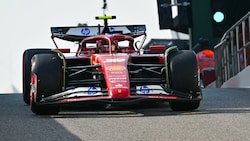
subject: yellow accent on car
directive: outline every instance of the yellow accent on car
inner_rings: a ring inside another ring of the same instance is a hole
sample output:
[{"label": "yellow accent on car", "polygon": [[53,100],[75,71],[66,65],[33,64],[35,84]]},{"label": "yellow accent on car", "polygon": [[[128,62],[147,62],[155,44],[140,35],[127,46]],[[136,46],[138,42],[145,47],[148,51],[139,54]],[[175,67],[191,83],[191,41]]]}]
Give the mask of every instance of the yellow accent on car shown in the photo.
[{"label": "yellow accent on car", "polygon": [[62,52],[56,49],[53,49],[55,50],[51,50],[56,53],[57,53],[60,58],[62,59],[63,63],[63,89],[65,92],[66,88],[66,61],[64,56]]},{"label": "yellow accent on car", "polygon": [[165,62],[166,76],[166,84],[169,89],[170,87],[169,75],[168,64],[168,56],[172,50],[178,49],[177,48],[177,46],[171,46],[173,47],[169,47],[165,52]]},{"label": "yellow accent on car", "polygon": [[96,19],[116,19],[116,16],[109,16],[103,15],[105,16],[96,16]]}]

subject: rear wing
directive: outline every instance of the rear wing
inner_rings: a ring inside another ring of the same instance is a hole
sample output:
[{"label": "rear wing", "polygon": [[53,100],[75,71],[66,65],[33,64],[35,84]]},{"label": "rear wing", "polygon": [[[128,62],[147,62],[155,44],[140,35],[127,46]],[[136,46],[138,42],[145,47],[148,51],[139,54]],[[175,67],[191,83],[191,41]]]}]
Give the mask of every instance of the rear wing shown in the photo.
[{"label": "rear wing", "polygon": [[[83,40],[84,38],[92,36],[100,35],[100,30],[101,32],[104,27],[105,26],[83,26],[79,27],[51,27],[51,31],[52,35],[51,38],[58,38],[63,40],[72,41],[77,41],[79,42]],[[121,25],[117,26],[108,26],[110,33],[108,34],[114,34],[118,33],[119,34],[128,35],[135,38],[146,34],[146,26],[144,25]]]}]

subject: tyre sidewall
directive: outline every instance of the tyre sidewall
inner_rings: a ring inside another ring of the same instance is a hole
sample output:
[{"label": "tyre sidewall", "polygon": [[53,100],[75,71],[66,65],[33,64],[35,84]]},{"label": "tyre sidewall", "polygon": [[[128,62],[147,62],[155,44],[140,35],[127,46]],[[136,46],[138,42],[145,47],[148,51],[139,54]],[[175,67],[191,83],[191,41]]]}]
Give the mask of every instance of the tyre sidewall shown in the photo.
[{"label": "tyre sidewall", "polygon": [[51,52],[51,49],[28,49],[24,51],[23,56],[23,62],[22,60],[23,64],[22,68],[23,76],[22,74],[23,78],[23,99],[26,104],[30,104],[30,90],[31,74],[31,58],[36,54],[47,53]]},{"label": "tyre sidewall", "polygon": [[[185,50],[179,50],[177,51],[172,53],[169,57],[170,62],[169,63],[169,70],[170,88],[184,93],[191,94],[192,94],[194,99],[195,98],[201,97],[201,89],[199,83],[198,64],[195,53],[193,51]],[[200,104],[200,103],[199,99],[198,101],[170,101],[169,103],[172,110],[177,111],[187,111],[194,110],[198,108]]]},{"label": "tyre sidewall", "polygon": [[62,61],[59,56],[55,53],[52,53],[48,54],[40,54],[34,55],[32,59],[33,61],[32,69],[32,73],[36,74],[37,79],[37,83],[36,94],[38,99],[36,100],[39,101],[42,97],[46,97],[54,94],[59,93],[62,91],[63,83],[63,66]]},{"label": "tyre sidewall", "polygon": [[171,89],[180,91],[186,93],[190,93],[190,92],[195,94],[197,91],[201,91],[200,88],[199,84],[198,69],[198,64],[195,53],[193,51],[185,50],[179,50],[171,54],[170,55],[170,64],[169,69],[170,85]]},{"label": "tyre sidewall", "polygon": [[60,111],[60,107],[57,105],[48,105],[41,102],[42,98],[46,97],[62,92],[63,80],[63,65],[62,61],[58,55],[53,52],[49,54],[38,54],[33,56],[32,61],[32,75],[36,75],[36,83],[35,94],[32,95],[32,100],[31,109],[33,113],[40,115],[56,114]]}]

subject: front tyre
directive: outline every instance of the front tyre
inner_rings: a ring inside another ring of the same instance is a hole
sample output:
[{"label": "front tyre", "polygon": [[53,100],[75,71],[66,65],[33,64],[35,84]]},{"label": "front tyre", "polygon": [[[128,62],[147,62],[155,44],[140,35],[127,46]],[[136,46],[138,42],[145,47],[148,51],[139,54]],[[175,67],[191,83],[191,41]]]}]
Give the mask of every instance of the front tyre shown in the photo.
[{"label": "front tyre", "polygon": [[31,75],[31,58],[36,54],[47,53],[51,52],[51,49],[28,49],[24,51],[23,56],[22,68],[23,76],[23,101],[27,104],[29,105],[30,103],[30,91]]},{"label": "front tyre", "polygon": [[[170,60],[169,65],[169,72],[170,88],[184,93],[191,94],[194,99],[202,98],[201,97],[201,89],[199,84],[198,69],[198,65],[195,53],[193,51],[185,50],[179,50],[175,52],[171,54],[170,53],[169,60]],[[192,101],[169,101],[170,107],[173,111],[189,111],[194,110],[198,108],[200,104],[200,100],[194,101],[190,100]]]},{"label": "front tyre", "polygon": [[195,101],[197,102],[169,102],[170,108],[174,111],[191,111],[197,109],[200,105],[200,101]]},{"label": "front tyre", "polygon": [[34,88],[31,98],[31,109],[33,113],[40,115],[57,114],[60,110],[60,106],[50,105],[43,103],[42,99],[49,96],[62,92],[63,82],[63,65],[62,60],[57,54],[52,52],[53,53],[47,54],[41,54],[35,55],[32,59],[32,84]]},{"label": "front tyre", "polygon": [[58,106],[42,105],[41,103],[41,105],[35,101],[36,97],[34,94],[32,94],[30,102],[31,110],[34,113],[38,115],[57,115],[60,111],[60,107]]}]

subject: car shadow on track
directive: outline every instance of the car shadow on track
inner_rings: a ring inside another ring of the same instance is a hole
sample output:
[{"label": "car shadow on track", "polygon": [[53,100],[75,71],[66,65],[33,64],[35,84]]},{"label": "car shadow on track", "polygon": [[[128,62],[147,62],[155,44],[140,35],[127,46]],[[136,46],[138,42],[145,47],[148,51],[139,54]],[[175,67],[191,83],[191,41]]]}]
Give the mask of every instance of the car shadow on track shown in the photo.
[{"label": "car shadow on track", "polygon": [[82,108],[84,109],[78,109],[64,110],[59,113],[59,115],[53,115],[50,117],[57,118],[114,118],[133,117],[143,117],[164,116],[178,116],[191,115],[196,116],[194,115],[215,114],[235,114],[246,113],[250,113],[250,106],[247,108],[227,108],[219,107],[207,108],[202,106],[198,109],[193,111],[172,111],[169,106],[168,103],[161,103],[163,104],[159,104],[148,106],[139,106],[119,107],[110,107],[106,109],[100,109],[102,110],[88,108],[88,109]]},{"label": "car shadow on track", "polygon": [[170,108],[169,107],[168,103],[143,103],[145,104],[140,104],[125,106],[114,106],[110,105],[100,106],[92,106],[72,107],[63,107],[61,112],[57,115],[53,115],[53,118],[70,118],[68,117],[77,118],[96,118],[115,117],[133,117],[152,116],[166,116],[169,114],[168,113],[172,112]]},{"label": "car shadow on track", "polygon": [[23,102],[22,99],[22,95],[20,94],[0,94],[0,122],[1,120],[0,129],[0,133],[1,141],[37,141],[59,140],[62,141],[82,141],[82,139],[72,133],[52,118],[48,116],[37,116],[30,111],[30,107]]}]

